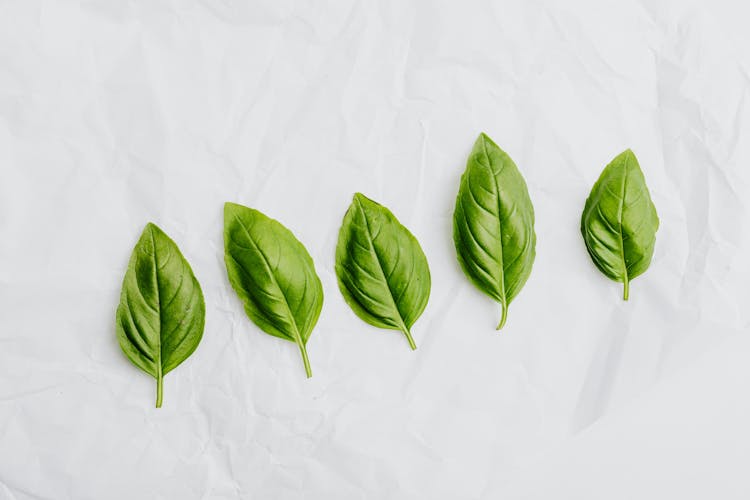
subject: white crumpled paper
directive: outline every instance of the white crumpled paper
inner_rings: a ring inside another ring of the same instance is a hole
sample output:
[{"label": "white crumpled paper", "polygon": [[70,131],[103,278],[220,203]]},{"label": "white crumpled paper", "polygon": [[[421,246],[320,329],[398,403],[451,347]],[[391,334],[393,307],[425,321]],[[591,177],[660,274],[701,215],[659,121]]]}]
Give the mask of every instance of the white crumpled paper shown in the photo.
[{"label": "white crumpled paper", "polygon": [[[0,499],[497,499],[746,499],[750,497],[750,235],[750,40],[748,3],[740,0],[383,2],[101,1],[0,1]],[[475,137],[483,130],[513,157],[526,179],[536,211],[537,257],[529,282],[512,305],[505,330],[495,332],[500,307],[470,285],[456,263],[450,222],[460,175]],[[260,332],[246,317],[227,280],[223,263],[222,204],[228,200],[253,206],[286,224],[311,251],[326,292],[323,313],[308,345],[314,376],[306,381],[296,347]],[[129,254],[146,222],[156,222],[178,243],[203,286],[207,307],[206,333],[195,354],[165,378],[164,408],[154,409],[155,381],[127,362],[115,339],[114,314]],[[389,206],[420,240],[431,265],[433,286],[427,310],[412,330],[419,348],[412,353],[402,335],[367,326],[348,309],[337,288],[332,259],[340,222],[355,190]],[[579,219],[587,193],[605,164],[627,147],[638,155],[661,220],[651,269],[632,283],[630,302],[621,301],[621,288],[593,268],[579,233]]]}]

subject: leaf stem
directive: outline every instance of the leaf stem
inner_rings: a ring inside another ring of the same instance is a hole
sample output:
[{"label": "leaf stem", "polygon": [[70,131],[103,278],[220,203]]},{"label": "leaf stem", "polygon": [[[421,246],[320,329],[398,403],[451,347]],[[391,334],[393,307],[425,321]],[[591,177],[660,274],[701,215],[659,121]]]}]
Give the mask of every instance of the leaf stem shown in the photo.
[{"label": "leaf stem", "polygon": [[624,279],[623,294],[623,301],[627,301],[629,297],[629,281],[627,275],[626,275]]},{"label": "leaf stem", "polygon": [[403,332],[405,335],[412,350],[416,350],[417,347],[413,338],[408,328],[404,327]]},{"label": "leaf stem", "polygon": [[159,365],[157,369],[157,391],[156,404],[156,408],[162,408],[163,388],[163,378],[162,367]]},{"label": "leaf stem", "polygon": [[496,328],[496,330],[499,330],[505,325],[507,317],[507,306],[505,302],[501,302],[501,318],[499,323]]},{"label": "leaf stem", "polygon": [[304,365],[307,378],[311,378],[312,374],[309,360],[305,345],[299,339],[298,344],[302,357]]}]

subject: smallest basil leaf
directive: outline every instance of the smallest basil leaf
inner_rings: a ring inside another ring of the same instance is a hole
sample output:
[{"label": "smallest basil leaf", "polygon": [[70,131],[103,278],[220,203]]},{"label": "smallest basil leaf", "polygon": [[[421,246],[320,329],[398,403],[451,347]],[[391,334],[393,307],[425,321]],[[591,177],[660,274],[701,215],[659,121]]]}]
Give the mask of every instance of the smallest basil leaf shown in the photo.
[{"label": "smallest basil leaf", "polygon": [[337,244],[335,268],[341,293],[354,312],[367,323],[377,327],[403,331],[412,349],[417,349],[410,330],[425,309],[430,294],[431,280],[428,262],[417,240],[408,229],[401,224],[390,210],[360,193],[356,193],[351,204],[344,217]]},{"label": "smallest basil leaf", "polygon": [[659,220],[636,155],[628,149],[616,157],[605,167],[586,201],[581,220],[581,231],[588,252],[593,262],[600,271],[614,281],[623,283],[623,300],[629,300],[629,283],[648,269],[653,255]]}]

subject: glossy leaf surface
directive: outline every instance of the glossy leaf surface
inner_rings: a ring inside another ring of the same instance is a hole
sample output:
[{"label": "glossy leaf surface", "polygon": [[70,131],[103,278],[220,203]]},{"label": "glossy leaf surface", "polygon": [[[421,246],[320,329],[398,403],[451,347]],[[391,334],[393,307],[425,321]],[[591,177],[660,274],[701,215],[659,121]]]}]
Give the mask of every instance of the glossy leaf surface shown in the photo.
[{"label": "glossy leaf surface", "polygon": [[357,192],[344,217],[337,244],[335,266],[339,287],[346,301],[357,315],[366,322],[378,327],[403,331],[412,349],[416,348],[410,329],[422,313],[429,299],[431,279],[427,260],[417,240],[407,228],[403,226],[387,208]]},{"label": "glossy leaf surface", "polygon": [[116,315],[116,332],[122,350],[134,364],[157,380],[157,394],[156,407],[162,407],[163,377],[190,356],[196,349],[203,335],[205,319],[205,302],[200,286],[186,260],[175,243],[156,225],[149,223],[145,228],[132,253],[123,282],[120,302]]},{"label": "glossy leaf surface", "polygon": [[482,291],[501,304],[501,318],[498,330],[506,323],[508,306],[521,290],[529,277],[535,257],[534,211],[525,181],[512,159],[485,134],[480,134],[468,159],[466,169],[461,178],[454,214],[453,235],[459,262],[466,276]]},{"label": "glossy leaf surface", "polygon": [[649,267],[654,250],[656,233],[659,225],[659,220],[637,159],[631,150],[626,150],[605,167],[586,201],[581,221],[581,231],[588,251],[594,263],[599,270],[612,280],[623,283],[623,298],[627,301],[629,294],[629,282],[644,272]]},{"label": "glossy leaf surface", "polygon": [[311,377],[311,370],[307,354],[306,344],[319,317],[323,302],[323,290],[311,257],[300,241],[283,225],[258,211],[238,204],[226,203],[224,213],[225,262],[230,283],[239,296],[250,319],[266,333],[296,343],[302,356],[307,376]]}]

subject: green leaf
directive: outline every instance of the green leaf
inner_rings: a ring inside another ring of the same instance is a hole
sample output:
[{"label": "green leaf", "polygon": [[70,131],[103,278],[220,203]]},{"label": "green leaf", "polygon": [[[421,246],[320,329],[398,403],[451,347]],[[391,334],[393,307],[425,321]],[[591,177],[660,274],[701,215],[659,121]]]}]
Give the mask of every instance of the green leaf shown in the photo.
[{"label": "green leaf", "polygon": [[502,328],[506,321],[508,306],[517,295],[529,277],[535,256],[534,211],[525,181],[511,158],[492,141],[486,134],[482,133],[476,141],[461,179],[454,215],[454,241],[461,267],[468,278],[482,291],[501,304],[501,320],[496,329]]},{"label": "green leaf", "polygon": [[266,333],[296,343],[301,353],[307,376],[312,376],[306,348],[306,344],[321,312],[323,301],[323,290],[311,257],[305,248],[285,226],[256,210],[233,203],[225,203],[224,215],[225,262],[230,283],[239,296],[250,319]]},{"label": "green leaf", "polygon": [[427,260],[416,238],[397,219],[387,208],[366,197],[360,193],[356,193],[350,206],[344,217],[337,244],[335,266],[339,287],[346,301],[357,315],[366,322],[378,327],[403,331],[412,349],[416,349],[410,330],[425,308],[430,294],[431,279]]},{"label": "green leaf", "polygon": [[588,251],[594,263],[599,270],[612,280],[623,283],[623,299],[628,300],[630,281],[644,272],[649,266],[654,251],[655,237],[659,224],[659,220],[638,162],[632,151],[628,149],[619,155],[607,165],[594,185],[586,202],[581,221],[581,231]]},{"label": "green leaf", "polygon": [[148,223],[132,253],[123,282],[120,302],[116,315],[116,332],[122,350],[134,364],[157,380],[156,408],[162,406],[163,377],[190,356],[196,349],[202,337],[205,323],[205,302],[200,286],[188,263],[173,240],[154,224]]}]

